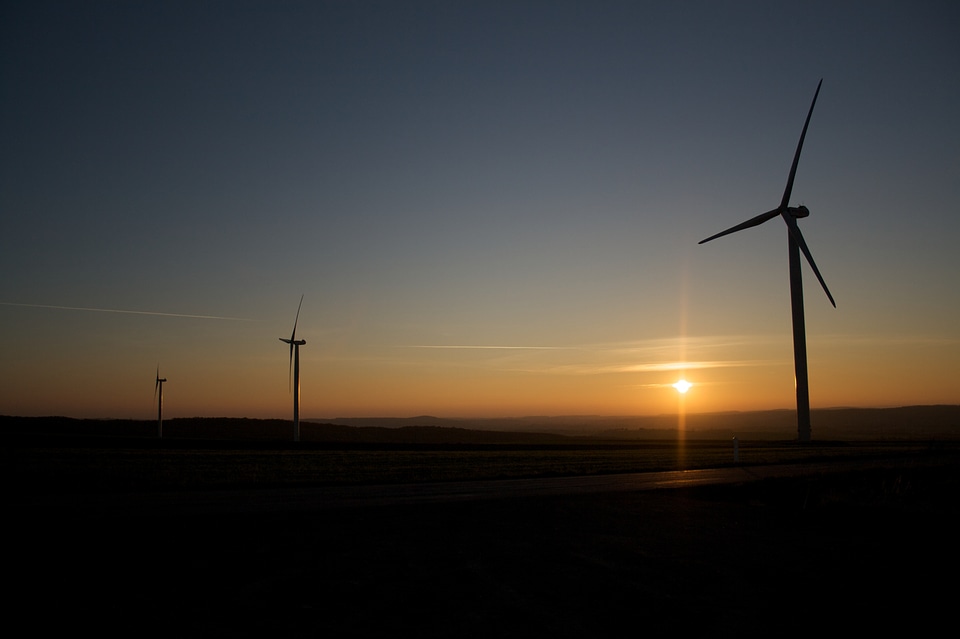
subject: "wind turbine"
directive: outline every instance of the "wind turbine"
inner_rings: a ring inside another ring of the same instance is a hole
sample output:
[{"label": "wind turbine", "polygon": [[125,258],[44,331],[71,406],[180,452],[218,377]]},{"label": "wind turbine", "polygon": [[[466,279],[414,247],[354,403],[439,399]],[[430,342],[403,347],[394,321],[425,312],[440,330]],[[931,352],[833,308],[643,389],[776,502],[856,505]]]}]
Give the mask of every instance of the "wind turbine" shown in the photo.
[{"label": "wind turbine", "polygon": [[163,393],[163,384],[168,380],[159,377],[159,365],[158,365],[156,374],[155,391],[155,397],[158,401],[158,419],[157,423],[158,433],[158,438],[162,438],[162,421]]},{"label": "wind turbine", "polygon": [[756,226],[778,216],[784,220],[788,229],[788,247],[796,384],[798,431],[798,439],[802,442],[809,442],[811,433],[808,380],[800,253],[802,253],[813,270],[832,305],[836,307],[835,301],[823,279],[798,227],[797,219],[807,217],[810,211],[804,206],[790,207],[789,203],[801,151],[809,123],[822,83],[822,78],[818,85],[801,133],[780,205],[776,208],[703,240],[699,244],[748,228]]},{"label": "wind turbine", "polygon": [[290,360],[293,370],[293,409],[294,431],[294,441],[298,442],[300,438],[299,417],[299,393],[300,389],[299,376],[299,347],[306,344],[306,340],[296,340],[295,335],[299,314],[303,299],[302,294],[290,340],[280,337],[279,340],[290,345]]}]

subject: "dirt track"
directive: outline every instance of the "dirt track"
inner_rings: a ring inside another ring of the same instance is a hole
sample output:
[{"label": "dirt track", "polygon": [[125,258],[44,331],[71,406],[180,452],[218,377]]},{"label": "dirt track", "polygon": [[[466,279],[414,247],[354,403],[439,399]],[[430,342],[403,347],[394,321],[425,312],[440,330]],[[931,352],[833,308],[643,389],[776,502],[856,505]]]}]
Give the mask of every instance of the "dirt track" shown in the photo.
[{"label": "dirt track", "polygon": [[586,637],[689,634],[700,636],[768,636],[786,630],[909,630],[912,635],[927,635],[952,616],[953,589],[948,586],[958,565],[955,541],[958,479],[950,467],[877,471],[836,477],[781,480],[736,487],[515,498],[445,503],[426,503],[264,514],[186,514],[161,518],[114,513],[94,517],[16,512],[8,575],[16,589],[7,621],[26,615],[33,631],[94,630],[102,636],[251,636]]}]

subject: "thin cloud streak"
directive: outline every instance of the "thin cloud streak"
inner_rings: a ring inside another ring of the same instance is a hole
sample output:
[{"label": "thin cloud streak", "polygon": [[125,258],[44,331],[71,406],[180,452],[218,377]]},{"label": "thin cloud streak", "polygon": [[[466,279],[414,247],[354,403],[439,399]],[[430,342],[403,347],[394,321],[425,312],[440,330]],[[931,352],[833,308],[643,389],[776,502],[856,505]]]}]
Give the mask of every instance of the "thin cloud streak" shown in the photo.
[{"label": "thin cloud streak", "polygon": [[[707,350],[735,348],[742,344],[764,342],[768,340],[738,336],[712,336],[695,338],[665,338],[643,341],[570,346],[492,345],[411,345],[398,347],[403,348],[444,351],[497,351],[505,355],[474,362],[474,366],[514,373],[583,376],[657,373],[708,369],[756,367],[778,365],[783,362],[764,359],[750,360],[703,357],[692,359],[677,359],[679,353],[694,351],[705,355]],[[470,365],[463,361],[447,362],[459,366]],[[558,357],[567,361],[557,362]]]},{"label": "thin cloud streak", "polygon": [[454,350],[539,350],[562,351],[583,351],[626,354],[672,352],[682,345],[687,348],[718,348],[770,342],[778,342],[780,338],[776,336],[735,336],[714,336],[662,338],[632,342],[599,343],[569,346],[531,345],[442,345],[424,344],[400,345],[396,348]]},{"label": "thin cloud streak", "polygon": [[627,365],[611,368],[610,372],[622,372],[626,373],[637,372],[648,372],[679,371],[722,368],[765,366],[776,364],[776,362],[761,360],[720,360],[716,361],[687,361],[660,363]]},{"label": "thin cloud streak", "polygon": [[144,311],[117,309],[109,309],[52,305],[30,304],[20,303],[0,302],[0,305],[17,307],[49,309],[109,313],[141,315],[214,320],[253,322],[260,321],[254,319],[206,315],[173,313],[150,311]]},{"label": "thin cloud streak", "polygon": [[564,375],[593,375],[639,373],[651,373],[677,371],[687,371],[707,369],[752,367],[776,365],[778,362],[759,360],[719,360],[717,361],[647,363],[635,364],[607,365],[573,364],[540,368],[518,369],[511,369],[517,372],[542,373]]}]

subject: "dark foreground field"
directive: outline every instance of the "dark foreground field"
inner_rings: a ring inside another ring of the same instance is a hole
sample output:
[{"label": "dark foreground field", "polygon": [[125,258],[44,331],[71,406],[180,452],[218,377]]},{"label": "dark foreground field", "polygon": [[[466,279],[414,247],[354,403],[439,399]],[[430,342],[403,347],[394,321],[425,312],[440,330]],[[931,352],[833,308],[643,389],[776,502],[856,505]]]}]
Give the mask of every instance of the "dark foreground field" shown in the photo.
[{"label": "dark foreground field", "polygon": [[891,468],[756,482],[735,486],[579,495],[377,505],[291,512],[159,515],[55,509],[27,500],[8,499],[5,528],[6,623],[22,636],[64,632],[113,636],[222,637],[392,636],[447,637],[772,636],[798,632],[902,632],[925,637],[955,619],[959,464],[948,450],[922,466],[909,454]]}]

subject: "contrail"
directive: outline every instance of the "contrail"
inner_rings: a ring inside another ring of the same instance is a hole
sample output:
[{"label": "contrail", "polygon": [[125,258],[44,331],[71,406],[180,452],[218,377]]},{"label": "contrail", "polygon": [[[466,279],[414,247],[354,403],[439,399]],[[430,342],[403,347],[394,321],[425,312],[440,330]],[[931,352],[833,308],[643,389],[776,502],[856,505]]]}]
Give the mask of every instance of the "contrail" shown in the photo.
[{"label": "contrail", "polygon": [[60,310],[68,310],[94,312],[114,313],[171,317],[235,321],[259,321],[253,319],[207,315],[168,313],[164,312],[93,308],[51,305],[33,304],[0,302],[0,305],[31,308],[40,308]]},{"label": "contrail", "polygon": [[575,347],[542,346],[501,345],[406,345],[399,348],[434,349],[443,349],[484,350],[573,350]]}]

